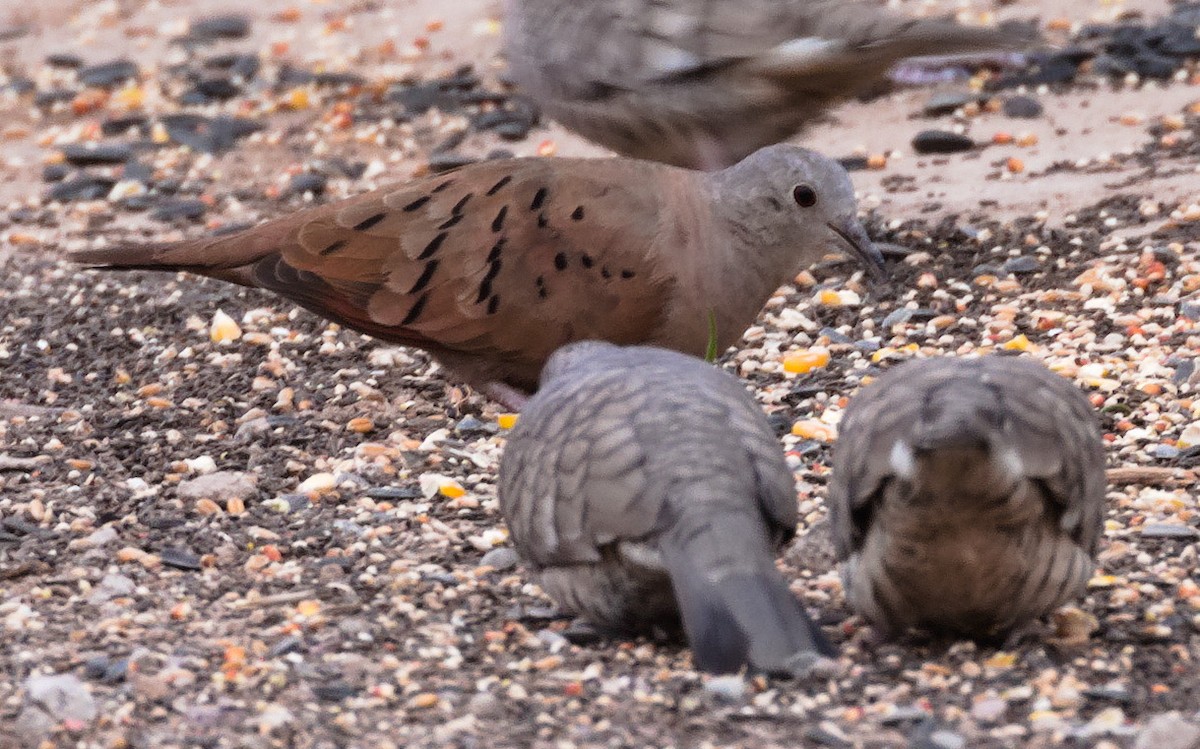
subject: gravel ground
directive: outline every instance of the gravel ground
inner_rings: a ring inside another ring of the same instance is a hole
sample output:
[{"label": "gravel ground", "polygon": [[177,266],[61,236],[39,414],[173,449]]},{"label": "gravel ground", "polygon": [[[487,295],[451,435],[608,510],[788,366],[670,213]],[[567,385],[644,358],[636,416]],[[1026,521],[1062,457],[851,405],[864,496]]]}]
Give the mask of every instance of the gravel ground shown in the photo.
[{"label": "gravel ground", "polygon": [[[1054,42],[1092,44],[1088,63],[1064,77],[991,92],[976,106],[970,80],[940,87],[966,105],[923,117],[930,89],[906,89],[847,107],[808,140],[854,165],[873,236],[899,245],[886,286],[867,289],[832,261],[781,290],[724,365],[746,377],[778,427],[796,474],[806,530],[782,565],[841,651],[844,674],[821,684],[698,676],[684,648],[643,641],[570,645],[541,592],[524,581],[499,519],[494,480],[506,419],[491,402],[445,381],[421,352],[387,348],[262,294],[187,276],[85,273],[60,260],[68,248],[129,237],[163,239],[235,226],[465,160],[512,154],[601,154],[544,123],[502,85],[493,8],[482,2],[258,2],[249,23],[186,24],[238,5],[182,1],[57,3],[0,9],[0,241],[0,666],[0,747],[497,747],[911,746],[923,748],[1081,746],[1180,748],[1200,746],[1199,402],[1194,397],[1200,314],[1200,76],[1183,54],[1160,82],[1103,67],[1129,61],[1105,24],[1122,18],[1149,27],[1181,5],[1019,0],[995,9],[1001,17],[1038,17]],[[1112,478],[1106,540],[1087,598],[1003,648],[911,638],[881,645],[847,608],[821,532],[824,484],[838,417],[862,379],[913,355],[1022,352],[1077,380],[1102,413]],[[967,134],[978,145],[961,154],[917,156],[909,141],[926,128]],[[1034,98],[1045,110],[1027,119],[1002,111],[1010,96]],[[1027,69],[975,77],[984,90]],[[135,70],[96,64],[128,59]]]}]

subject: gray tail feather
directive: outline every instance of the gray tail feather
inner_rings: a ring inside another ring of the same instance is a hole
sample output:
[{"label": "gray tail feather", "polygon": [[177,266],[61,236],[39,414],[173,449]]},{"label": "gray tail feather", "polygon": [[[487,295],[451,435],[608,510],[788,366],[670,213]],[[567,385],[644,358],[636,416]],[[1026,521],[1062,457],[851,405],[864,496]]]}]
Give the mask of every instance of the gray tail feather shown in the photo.
[{"label": "gray tail feather", "polygon": [[684,628],[697,668],[710,673],[733,673],[747,665],[753,671],[789,676],[797,674],[798,667],[820,656],[833,657],[836,651],[809,617],[768,557],[759,569],[740,566],[735,570],[704,569],[686,549],[673,545],[668,540],[662,544],[662,552],[671,577]]}]

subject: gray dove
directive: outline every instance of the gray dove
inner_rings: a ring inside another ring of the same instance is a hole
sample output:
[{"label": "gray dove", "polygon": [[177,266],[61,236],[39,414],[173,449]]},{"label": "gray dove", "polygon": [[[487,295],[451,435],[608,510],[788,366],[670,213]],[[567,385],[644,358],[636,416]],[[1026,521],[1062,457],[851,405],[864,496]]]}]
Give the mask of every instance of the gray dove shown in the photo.
[{"label": "gray dove", "polygon": [[534,388],[542,365],[554,350],[574,340],[599,339],[625,344],[646,343],[700,355],[707,350],[711,318],[722,350],[738,340],[774,291],[835,247],[848,251],[878,274],[883,259],[858,222],[853,188],[842,166],[812,151],[789,146],[764,148],[724,172],[704,173],[628,159],[517,159],[490,161],[314,207],[235,233],[174,243],[107,247],[73,253],[76,262],[112,269],[184,270],[273,292],[349,328],[389,342],[425,349],[462,379],[516,408]]},{"label": "gray dove", "polygon": [[762,410],[734,377],[699,359],[663,349],[581,341],[553,354],[542,374],[541,385],[508,438],[499,471],[499,499],[515,548],[546,593],[565,611],[576,614],[598,629],[616,632],[678,631],[680,619],[698,669],[723,674],[747,666],[759,672],[796,676],[812,674],[834,652],[777,570],[773,556],[795,534],[798,512],[793,477]]},{"label": "gray dove", "polygon": [[1103,526],[1106,487],[1104,451],[1097,419],[1086,397],[1072,383],[1032,360],[1003,356],[970,359],[936,358],[903,363],[864,388],[847,407],[834,450],[828,501],[834,542],[849,602],[886,637],[914,626],[935,633],[989,640],[1004,636],[1081,594],[1095,567],[1094,557]]},{"label": "gray dove", "polygon": [[964,26],[947,19],[917,19],[881,8],[877,3],[842,0],[506,0],[506,48],[512,79],[553,118],[589,139],[625,155],[700,169],[717,169],[732,165],[757,149],[786,140],[837,102],[872,89],[895,63],[908,57],[1024,47],[1030,42],[1030,33]]}]

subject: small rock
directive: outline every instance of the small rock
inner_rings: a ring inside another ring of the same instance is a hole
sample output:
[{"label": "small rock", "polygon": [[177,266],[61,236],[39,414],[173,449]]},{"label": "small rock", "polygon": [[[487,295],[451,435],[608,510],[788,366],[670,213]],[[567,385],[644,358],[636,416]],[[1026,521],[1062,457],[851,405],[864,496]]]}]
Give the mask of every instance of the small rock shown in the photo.
[{"label": "small rock", "polygon": [[979,96],[969,92],[949,91],[934,94],[923,107],[923,115],[930,117],[936,117],[951,114],[960,108],[968,104],[979,100]]},{"label": "small rock", "polygon": [[190,571],[199,571],[202,567],[199,556],[189,551],[173,548],[162,549],[160,557],[163,564],[173,568]]},{"label": "small rock", "polygon": [[339,702],[354,696],[358,694],[361,690],[342,681],[338,680],[324,684],[313,686],[312,690],[315,696],[320,700],[324,702]]},{"label": "small rock", "polygon": [[1044,109],[1040,102],[1029,96],[1020,95],[1010,97],[1003,102],[1003,111],[1005,115],[1015,118],[1036,118],[1043,114]]},{"label": "small rock", "polygon": [[136,586],[133,580],[123,575],[117,574],[108,574],[93,588],[88,598],[88,603],[95,606],[116,598],[129,596],[134,593]]},{"label": "small rock", "polygon": [[117,164],[127,162],[132,156],[132,150],[127,144],[119,143],[106,144],[90,142],[86,143],[66,145],[60,150],[66,162],[74,166],[88,166]]},{"label": "small rock", "polygon": [[739,702],[744,698],[746,691],[746,682],[740,675],[728,675],[716,676],[707,680],[704,684],[704,689],[720,700],[728,702]]},{"label": "small rock", "polygon": [[24,707],[16,720],[18,732],[33,736],[60,726],[70,731],[81,731],[97,717],[97,709],[94,699],[82,681],[71,674],[33,675],[27,679],[24,685],[25,695]]},{"label": "small rock", "polygon": [[914,732],[910,742],[911,749],[963,749],[967,743],[964,737],[947,728],[941,727],[933,719],[929,719],[920,725]]},{"label": "small rock", "polygon": [[1019,256],[1005,261],[1001,268],[1002,272],[1006,274],[1015,274],[1030,273],[1039,269],[1039,263],[1035,258],[1028,256]]},{"label": "small rock", "polygon": [[130,60],[120,59],[98,65],[91,66],[80,70],[78,76],[80,83],[84,85],[99,88],[113,88],[129,80],[136,79],[139,74],[139,67]]},{"label": "small rock", "polygon": [[1200,531],[1190,526],[1170,523],[1152,523],[1141,526],[1141,535],[1146,538],[1187,539],[1192,539],[1200,536]]},{"label": "small rock", "polygon": [[975,148],[975,143],[967,136],[952,132],[940,130],[926,130],[919,133],[913,138],[912,145],[915,152],[919,154],[947,154],[968,151]]},{"label": "small rock", "polygon": [[982,723],[999,723],[1004,717],[1008,708],[1008,702],[999,698],[986,698],[973,704],[970,711],[973,718]]},{"label": "small rock", "polygon": [[467,712],[480,718],[493,718],[502,716],[505,712],[503,704],[498,698],[489,692],[482,692],[471,697],[467,705]]},{"label": "small rock", "polygon": [[480,566],[488,566],[493,568],[498,571],[502,571],[510,569],[518,564],[519,558],[516,551],[510,547],[498,547],[487,552],[480,560]]},{"label": "small rock", "polygon": [[177,493],[180,498],[194,500],[204,498],[219,502],[224,502],[234,498],[245,500],[255,495],[257,479],[253,474],[233,471],[218,471],[181,482],[177,488]]},{"label": "small rock", "polygon": [[85,538],[86,545],[93,548],[103,546],[118,539],[118,534],[115,528],[111,525],[106,525],[98,529]]},{"label": "small rock", "polygon": [[240,39],[248,36],[251,29],[250,19],[246,15],[234,14],[207,17],[191,23],[187,37],[192,40],[202,41],[222,39]]}]

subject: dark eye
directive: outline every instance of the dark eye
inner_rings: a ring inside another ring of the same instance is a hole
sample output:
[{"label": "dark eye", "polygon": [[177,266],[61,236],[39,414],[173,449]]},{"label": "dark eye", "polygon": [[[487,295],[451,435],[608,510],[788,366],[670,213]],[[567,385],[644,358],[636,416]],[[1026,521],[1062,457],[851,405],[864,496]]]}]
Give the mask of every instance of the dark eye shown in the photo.
[{"label": "dark eye", "polygon": [[796,185],[793,191],[793,196],[796,203],[800,206],[806,208],[814,206],[817,201],[817,196],[815,190],[810,186],[806,184]]}]

